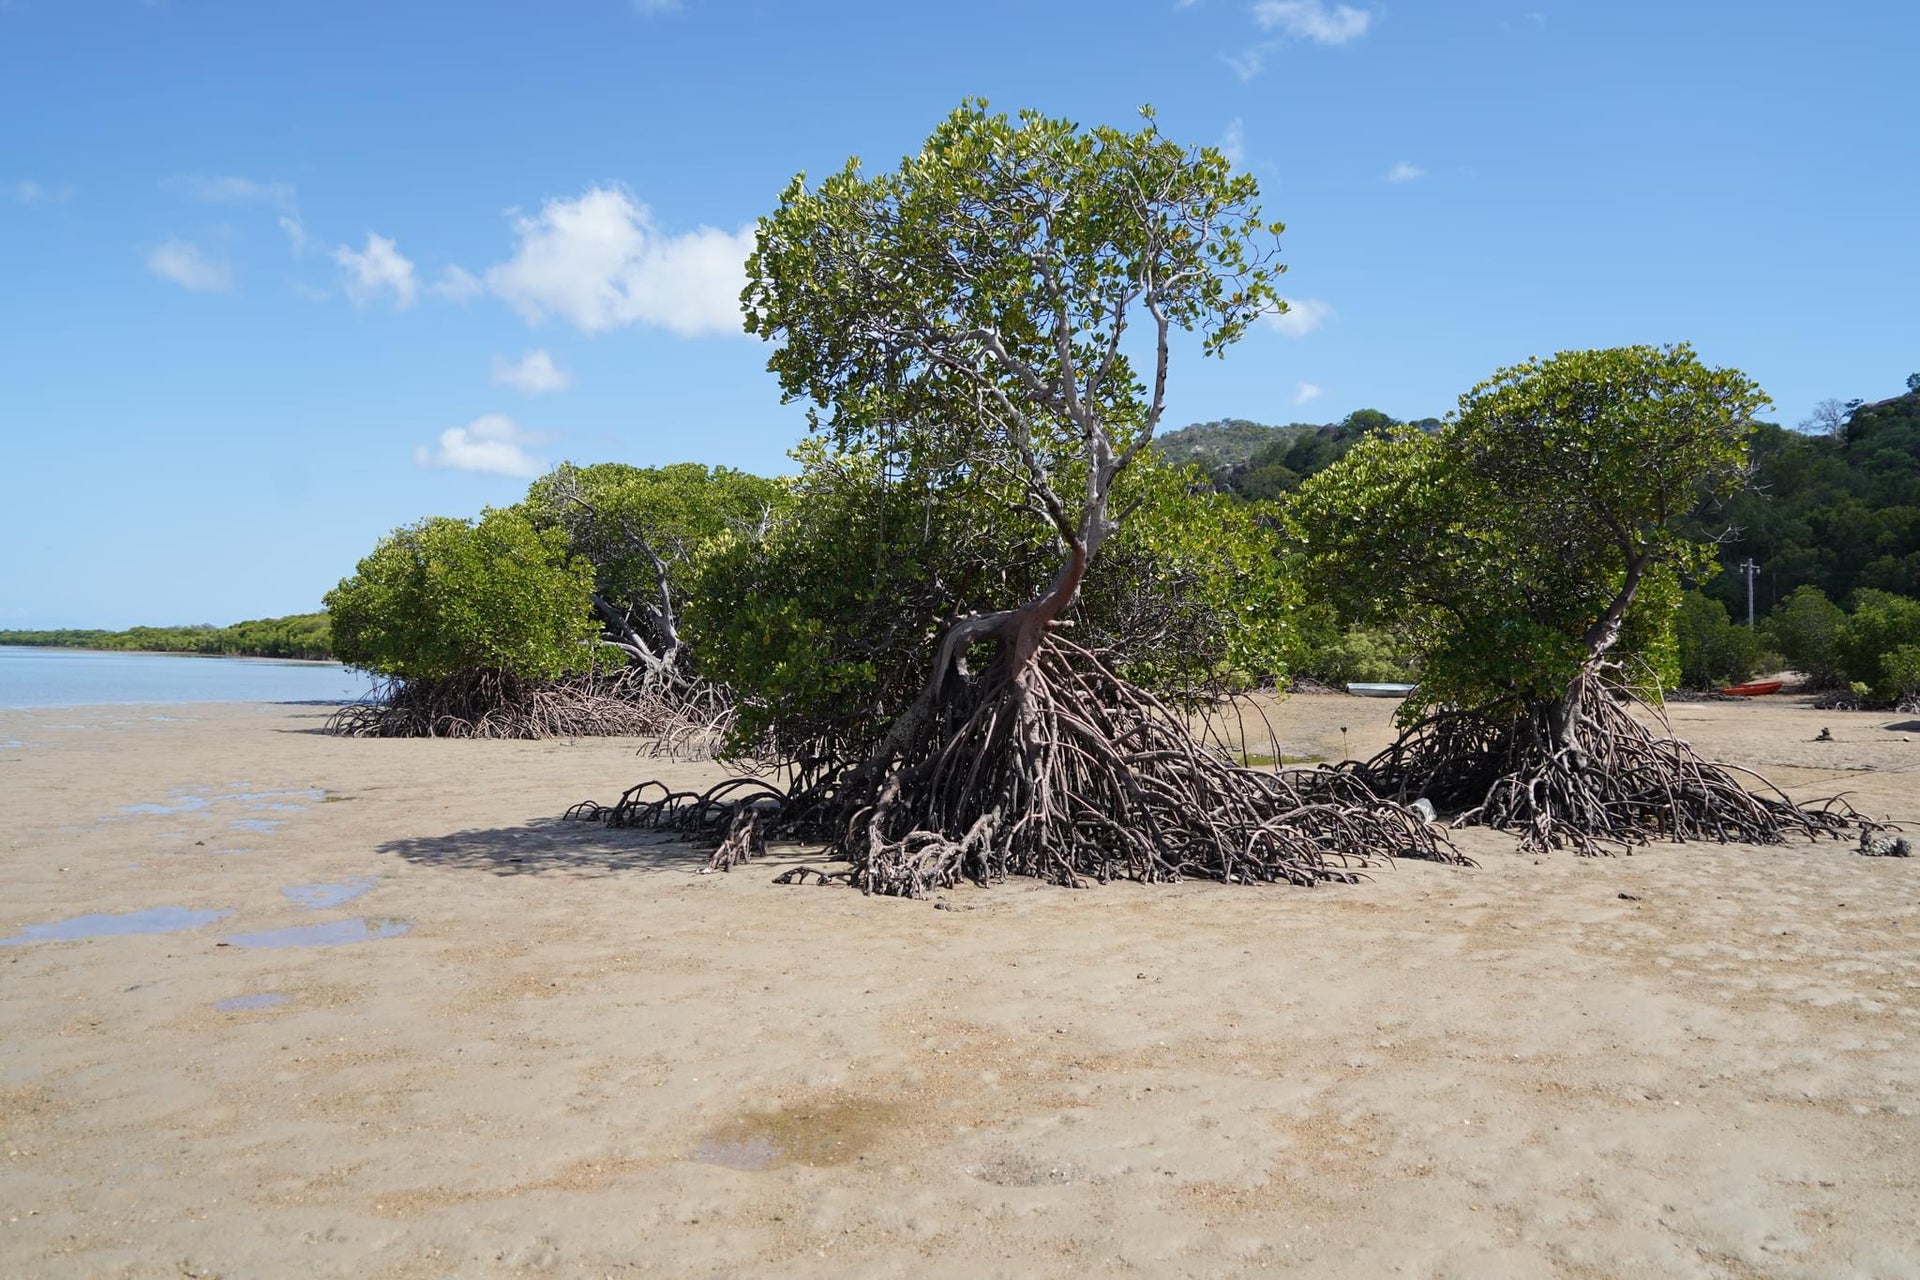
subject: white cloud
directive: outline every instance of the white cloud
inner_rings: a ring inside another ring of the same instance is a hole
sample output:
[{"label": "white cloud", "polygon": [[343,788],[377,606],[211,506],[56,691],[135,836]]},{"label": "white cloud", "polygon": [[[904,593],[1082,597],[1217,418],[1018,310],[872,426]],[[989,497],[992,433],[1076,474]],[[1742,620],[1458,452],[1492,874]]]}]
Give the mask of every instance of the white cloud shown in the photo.
[{"label": "white cloud", "polygon": [[1227,125],[1218,148],[1234,168],[1243,167],[1245,159],[1245,132],[1243,120],[1237,117]]},{"label": "white cloud", "polygon": [[74,187],[65,184],[50,186],[30,179],[13,182],[6,189],[11,199],[18,204],[33,205],[66,202],[74,193]]},{"label": "white cloud", "polygon": [[1302,337],[1318,328],[1332,312],[1331,306],[1318,299],[1286,299],[1287,312],[1268,316],[1270,323],[1287,337]]},{"label": "white cloud", "polygon": [[1324,394],[1324,388],[1313,383],[1302,381],[1297,384],[1294,400],[1295,405],[1303,405],[1318,398]]},{"label": "white cloud", "polygon": [[1410,182],[1426,176],[1425,170],[1407,161],[1402,161],[1395,164],[1385,175],[1385,181],[1392,183],[1401,183]]},{"label": "white cloud", "polygon": [[568,390],[573,384],[573,376],[557,367],[545,349],[528,351],[518,362],[511,362],[497,355],[492,358],[492,380],[495,384],[509,386],[530,395]]},{"label": "white cloud", "polygon": [[299,212],[296,189],[289,183],[264,181],[231,175],[182,174],[163,179],[161,186],[188,199],[204,203],[239,205],[265,205],[279,211],[278,225],[287,238],[292,256],[301,258],[310,246],[310,238]]},{"label": "white cloud", "polygon": [[1277,30],[1290,37],[1330,45],[1340,45],[1364,35],[1370,24],[1372,13],[1341,4],[1330,7],[1322,0],[1257,0],[1252,9],[1254,20],[1261,28],[1271,31]]},{"label": "white cloud", "polygon": [[310,237],[302,221],[297,214],[282,214],[278,220],[279,226],[288,238],[290,250],[295,258],[303,257],[310,245]]},{"label": "white cloud", "polygon": [[278,182],[262,182],[238,176],[212,176],[196,174],[175,176],[164,181],[164,186],[194,200],[210,203],[264,203],[288,212],[295,210],[295,190],[290,184]]},{"label": "white cloud", "polygon": [[365,305],[377,300],[383,293],[391,292],[396,310],[405,309],[416,300],[418,286],[413,263],[398,252],[394,240],[369,232],[364,250],[357,252],[344,245],[335,248],[332,257],[345,271],[344,287],[348,296],[358,305]]},{"label": "white cloud", "polygon": [[211,258],[195,245],[179,239],[171,239],[151,250],[145,264],[154,274],[192,291],[227,292],[233,287],[233,273],[230,263]]},{"label": "white cloud", "polygon": [[684,336],[741,330],[739,295],[745,283],[744,264],[754,241],[751,227],[732,234],[706,226],[674,237],[660,233],[649,210],[622,187],[593,187],[577,199],[549,199],[537,216],[516,218],[517,249],[513,258],[486,271],[486,286],[533,324],[555,314],[589,333],[637,322],[661,326]]},{"label": "white cloud", "polygon": [[431,287],[431,291],[437,296],[450,302],[466,302],[483,291],[484,285],[479,278],[457,265],[447,265]]},{"label": "white cloud", "polygon": [[417,446],[414,453],[416,463],[425,466],[533,479],[548,470],[547,461],[528,453],[524,446],[540,442],[541,436],[524,430],[510,418],[500,414],[487,414],[464,426],[450,427],[440,434],[437,447]]},{"label": "white cloud", "polygon": [[1277,48],[1280,42],[1268,41],[1253,46],[1237,55],[1225,54],[1220,57],[1234,71],[1240,80],[1248,81],[1258,76],[1264,69],[1267,56]]}]

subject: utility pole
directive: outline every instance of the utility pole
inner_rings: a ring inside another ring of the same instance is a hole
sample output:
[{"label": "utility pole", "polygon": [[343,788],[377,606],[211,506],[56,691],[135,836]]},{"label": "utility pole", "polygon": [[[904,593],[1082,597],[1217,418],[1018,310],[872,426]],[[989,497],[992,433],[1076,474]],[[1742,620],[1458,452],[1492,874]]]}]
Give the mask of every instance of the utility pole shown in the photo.
[{"label": "utility pole", "polygon": [[1736,567],[1744,574],[1747,588],[1748,624],[1751,630],[1755,624],[1754,585],[1760,566],[1750,557]]}]

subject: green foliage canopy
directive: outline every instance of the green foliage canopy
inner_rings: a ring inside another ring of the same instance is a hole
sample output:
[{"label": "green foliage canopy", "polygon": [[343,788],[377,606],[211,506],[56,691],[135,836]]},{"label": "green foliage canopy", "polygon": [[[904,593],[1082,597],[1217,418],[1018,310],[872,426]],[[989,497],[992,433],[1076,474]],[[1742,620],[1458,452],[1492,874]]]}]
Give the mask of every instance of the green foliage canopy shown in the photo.
[{"label": "green foliage canopy", "polygon": [[704,548],[729,531],[766,520],[785,492],[778,482],[736,470],[688,463],[650,469],[610,463],[583,467],[565,464],[533,483],[522,506],[537,529],[562,531],[569,551],[592,565],[592,592],[580,602],[600,619],[605,640],[623,649],[637,664],[676,664],[683,651],[678,614],[691,587],[694,560]]},{"label": "green foliage canopy", "polygon": [[1707,367],[1683,345],[1569,352],[1503,369],[1461,398],[1459,414],[1438,433],[1404,431],[1362,438],[1343,459],[1304,484],[1285,515],[1308,590],[1361,623],[1406,633],[1420,661],[1421,689],[1409,713],[1437,704],[1483,707],[1512,698],[1550,702],[1617,645],[1644,660],[1665,683],[1675,674],[1671,624],[1680,576],[1710,561],[1712,546],[1684,537],[1682,525],[1697,503],[1735,493],[1744,481],[1744,443],[1763,396],[1743,374]]},{"label": "green foliage canopy", "polygon": [[1778,604],[1762,625],[1769,644],[1779,650],[1788,666],[1819,683],[1831,683],[1839,677],[1839,643],[1847,621],[1845,612],[1816,587],[1803,584]]},{"label": "green foliage canopy", "polygon": [[595,627],[585,605],[594,584],[589,563],[570,554],[563,530],[538,528],[521,510],[508,508],[487,510],[477,522],[435,517],[393,531],[326,598],[337,656],[344,662],[382,675],[427,681],[473,670],[495,671],[522,678],[548,678],[592,667]]},{"label": "green foliage canopy", "polygon": [[1856,593],[1854,610],[1840,630],[1836,647],[1842,674],[1849,680],[1868,685],[1876,698],[1895,702],[1908,694],[1905,688],[1907,668],[1912,656],[1901,651],[1920,644],[1920,600],[1868,588]]},{"label": "green foliage canopy", "polygon": [[[1164,404],[1169,333],[1197,329],[1206,353],[1220,354],[1261,314],[1278,308],[1272,267],[1255,242],[1281,230],[1258,216],[1257,185],[1210,148],[1189,151],[1159,136],[1150,116],[1140,130],[1090,129],[1025,111],[1015,121],[968,101],[894,172],[867,177],[856,159],[812,190],[797,176],[774,214],[761,220],[743,299],[749,330],[778,344],[769,363],[788,398],[811,398],[813,423],[843,452],[859,444],[878,451],[887,466],[931,477],[972,470],[1018,486],[1025,506],[1089,560],[1111,531],[1107,489],[1157,427]],[[1138,319],[1153,339],[1152,368],[1136,370],[1127,327]]]},{"label": "green foliage canopy", "polygon": [[[729,534],[704,557],[687,609],[688,633],[706,672],[742,696],[736,745],[787,754],[832,744],[857,749],[870,743],[922,686],[942,635],[954,619],[1039,592],[1055,570],[1058,552],[1051,532],[1024,514],[1018,489],[975,474],[891,475],[870,452],[835,453],[814,439],[794,451],[804,466],[778,516],[759,535]],[[1248,684],[1281,669],[1290,640],[1288,615],[1292,597],[1274,532],[1188,471],[1144,459],[1121,479],[1117,495],[1130,517],[1091,570],[1069,617],[1079,642],[1121,654],[1128,677],[1170,696],[1212,679]]]},{"label": "green foliage canopy", "polygon": [[1685,591],[1673,618],[1681,684],[1688,689],[1705,689],[1746,680],[1753,675],[1761,655],[1760,640],[1753,630],[1735,623],[1723,603],[1698,591]]}]

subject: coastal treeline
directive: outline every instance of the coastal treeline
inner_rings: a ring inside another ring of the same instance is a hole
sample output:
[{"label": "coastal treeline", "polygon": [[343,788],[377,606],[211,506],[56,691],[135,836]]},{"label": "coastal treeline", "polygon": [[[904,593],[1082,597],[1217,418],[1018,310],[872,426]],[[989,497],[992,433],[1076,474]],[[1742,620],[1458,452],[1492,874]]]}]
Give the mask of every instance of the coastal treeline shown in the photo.
[{"label": "coastal treeline", "polygon": [[207,624],[162,627],[142,626],[116,631],[92,629],[0,630],[0,645],[175,653],[315,660],[332,659],[329,616],[323,612],[245,621],[226,626]]}]

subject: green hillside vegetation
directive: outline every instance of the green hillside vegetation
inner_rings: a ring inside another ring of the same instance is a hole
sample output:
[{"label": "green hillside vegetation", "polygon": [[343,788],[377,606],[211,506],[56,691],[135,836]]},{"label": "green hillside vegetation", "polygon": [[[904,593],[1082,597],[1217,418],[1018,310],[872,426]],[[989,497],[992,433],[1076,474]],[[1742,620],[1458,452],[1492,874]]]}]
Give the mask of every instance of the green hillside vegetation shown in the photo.
[{"label": "green hillside vegetation", "polygon": [[239,622],[225,627],[208,624],[162,627],[144,626],[118,631],[86,629],[27,630],[0,630],[0,645],[6,645],[321,660],[332,659],[328,614],[321,612]]},{"label": "green hillside vegetation", "polygon": [[1264,424],[1245,419],[1230,418],[1204,423],[1197,423],[1163,434],[1154,441],[1154,450],[1168,461],[1177,465],[1192,464],[1210,472],[1244,463],[1261,451],[1320,429],[1319,424],[1295,423],[1280,426]]},{"label": "green hillside vegetation", "polygon": [[1831,600],[1845,602],[1862,588],[1920,597],[1920,390],[1870,404],[1856,404],[1837,432],[1815,435],[1762,423],[1752,439],[1753,486],[1710,514],[1712,523],[1739,531],[1720,550],[1721,573],[1702,588],[1726,605],[1735,618],[1745,619],[1746,588],[1737,566],[1750,558],[1761,566],[1755,582],[1756,611],[1764,615],[1802,586],[1816,587]]},{"label": "green hillside vegetation", "polygon": [[1197,465],[1211,474],[1218,489],[1246,501],[1270,501],[1297,487],[1301,481],[1333,464],[1363,438],[1409,425],[1429,434],[1440,427],[1439,419],[1429,417],[1406,423],[1376,409],[1360,408],[1337,422],[1318,424],[1297,422],[1274,427],[1239,418],[1191,425],[1169,433],[1155,442],[1155,449],[1172,463]]}]

